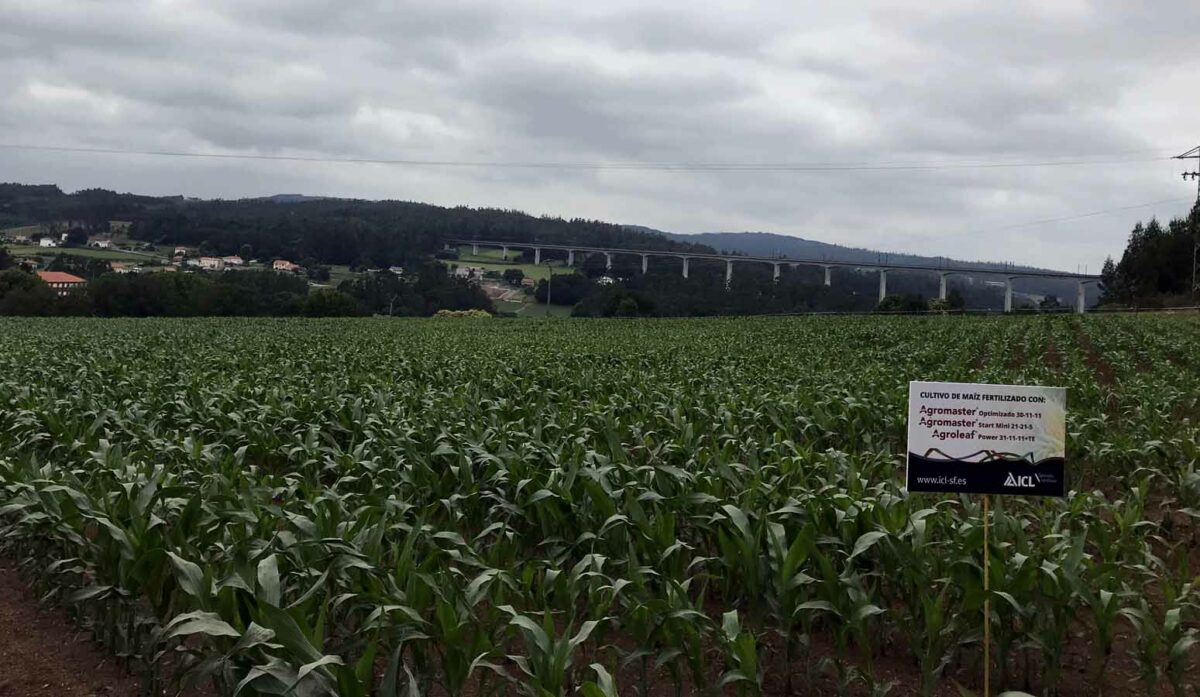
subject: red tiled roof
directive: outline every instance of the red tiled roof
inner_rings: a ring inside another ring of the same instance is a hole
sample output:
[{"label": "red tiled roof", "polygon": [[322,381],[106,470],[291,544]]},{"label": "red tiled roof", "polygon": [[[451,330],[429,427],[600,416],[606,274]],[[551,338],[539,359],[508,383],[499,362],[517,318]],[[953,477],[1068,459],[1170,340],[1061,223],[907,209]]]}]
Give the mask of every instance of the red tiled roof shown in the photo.
[{"label": "red tiled roof", "polygon": [[40,271],[36,273],[45,283],[76,283],[81,284],[85,283],[84,279],[78,277],[68,273],[51,271]]}]

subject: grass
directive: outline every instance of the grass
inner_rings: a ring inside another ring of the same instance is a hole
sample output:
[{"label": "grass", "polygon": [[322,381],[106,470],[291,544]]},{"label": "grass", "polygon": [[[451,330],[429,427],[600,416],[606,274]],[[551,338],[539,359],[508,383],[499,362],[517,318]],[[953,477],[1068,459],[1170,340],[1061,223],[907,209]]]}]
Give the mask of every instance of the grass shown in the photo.
[{"label": "grass", "polygon": [[[525,276],[538,280],[549,278],[550,270],[545,263],[538,265],[503,260],[501,250],[481,250],[478,255],[472,254],[469,246],[459,247],[460,258],[456,260],[445,260],[446,265],[475,266],[488,270],[503,271],[514,268],[520,269]],[[556,275],[568,272],[561,260],[553,260],[550,265]],[[515,258],[518,252],[512,249],[509,256]]]},{"label": "grass", "polygon": [[353,280],[358,276],[358,272],[352,272],[347,265],[334,265],[330,267],[330,277],[329,284],[335,288],[344,281]]},{"label": "grass", "polygon": [[12,255],[18,257],[47,257],[51,258],[61,253],[73,256],[102,259],[116,261],[147,262],[154,258],[140,254],[134,254],[117,250],[109,250],[92,248],[70,247],[46,248],[30,245],[13,245],[6,247]]},{"label": "grass", "polygon": [[546,305],[534,302],[528,302],[524,303],[507,301],[496,301],[495,305],[497,310],[501,312],[511,312],[522,318],[543,318],[548,316],[554,318],[570,318],[572,309],[568,306],[552,305],[547,309]]},{"label": "grass", "polygon": [[41,232],[41,225],[30,225],[28,226],[18,226],[4,229],[0,229],[0,235],[32,235]]}]

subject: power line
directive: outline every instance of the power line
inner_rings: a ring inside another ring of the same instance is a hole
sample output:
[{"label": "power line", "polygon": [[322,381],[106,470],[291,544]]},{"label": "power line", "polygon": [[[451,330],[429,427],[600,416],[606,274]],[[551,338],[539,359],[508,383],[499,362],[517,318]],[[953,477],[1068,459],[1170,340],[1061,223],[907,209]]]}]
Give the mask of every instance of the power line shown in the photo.
[{"label": "power line", "polygon": [[1022,228],[1075,220],[1142,208],[1163,204],[1184,202],[1192,200],[1191,198],[1172,198],[1126,206],[1118,207],[1061,217],[1043,219],[993,228],[977,230],[969,234],[984,234]]},{"label": "power line", "polygon": [[1079,166],[1161,161],[1171,159],[1167,156],[1102,159],[1077,158],[1012,162],[974,161],[845,163],[827,162],[794,163],[680,162],[558,162],[479,160],[394,159],[274,155],[239,153],[205,153],[181,151],[83,147],[27,144],[0,143],[0,149],[29,151],[131,156],[322,163],[327,164],[361,164],[424,167],[483,168],[568,170],[607,170],[686,172],[807,172],[908,171],[1022,168]]}]

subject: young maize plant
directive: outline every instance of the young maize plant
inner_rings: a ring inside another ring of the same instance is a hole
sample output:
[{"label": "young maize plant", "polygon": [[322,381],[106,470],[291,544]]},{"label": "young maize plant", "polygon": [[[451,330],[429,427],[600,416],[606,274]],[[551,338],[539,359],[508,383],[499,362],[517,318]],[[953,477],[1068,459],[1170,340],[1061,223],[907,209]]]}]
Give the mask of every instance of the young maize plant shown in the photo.
[{"label": "young maize plant", "polygon": [[[166,320],[0,319],[0,553],[46,601],[60,605],[156,695],[198,686],[214,695],[611,697],[620,695],[935,695],[980,693],[985,603],[990,607],[992,693],[1193,695],[1200,679],[1195,559],[1200,558],[1200,323],[1194,317],[1112,316],[759,318],[573,322],[209,319]],[[903,487],[907,383],[914,379],[1067,386],[1069,495],[1062,499],[994,498],[986,569],[979,497],[911,494]]]}]

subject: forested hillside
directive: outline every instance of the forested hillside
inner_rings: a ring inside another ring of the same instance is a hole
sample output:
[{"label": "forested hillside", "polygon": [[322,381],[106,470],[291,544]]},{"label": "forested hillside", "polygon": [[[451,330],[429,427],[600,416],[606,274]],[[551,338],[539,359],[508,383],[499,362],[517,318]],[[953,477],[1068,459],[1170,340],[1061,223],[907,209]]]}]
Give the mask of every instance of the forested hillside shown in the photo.
[{"label": "forested hillside", "polygon": [[78,225],[89,232],[105,231],[113,219],[131,221],[130,237],[152,243],[197,246],[218,255],[241,254],[247,245],[255,256],[265,258],[311,259],[319,263],[371,267],[414,264],[438,251],[447,238],[524,241],[647,249],[681,249],[712,251],[709,247],[670,240],[663,235],[648,234],[622,226],[593,220],[535,217],[518,211],[461,207],[449,208],[413,202],[307,198],[296,196],[233,200],[199,200],[176,197],[154,198],[93,189],[67,194],[56,187],[0,184],[0,228],[57,221]]},{"label": "forested hillside", "polygon": [[[262,260],[291,259],[307,267],[336,264],[354,270],[399,267],[423,270],[434,256],[455,265],[458,252],[444,249],[450,239],[472,239],[713,253],[722,249],[771,256],[764,244],[795,258],[826,258],[834,262],[880,261],[878,253],[774,235],[719,234],[690,238],[639,227],[591,220],[538,217],[511,210],[444,207],[403,201],[373,201],[285,195],[242,200],[201,200],[178,197],[149,197],[96,189],[67,193],[51,185],[0,184],[0,229],[54,223],[68,230],[91,234],[109,231],[117,220],[130,240],[165,246],[182,245],[198,248],[201,255],[235,255]],[[554,293],[540,288],[538,297],[551,296],[553,304],[573,306],[576,314],[597,316],[747,314],[818,311],[870,311],[879,303],[877,273],[836,268],[831,287],[825,287],[819,269],[785,268],[777,282],[767,264],[739,263],[731,284],[726,288],[723,263],[693,260],[690,279],[683,279],[678,260],[656,258],[643,276],[638,257],[618,255],[610,272],[601,256],[577,256],[577,274],[557,277]],[[463,289],[432,287],[433,273],[426,269],[422,281],[405,281],[402,288],[381,287],[392,280],[344,280],[337,288],[358,298],[362,313],[429,314],[438,310],[489,306],[485,299],[464,297]],[[937,274],[893,271],[889,276],[887,309],[923,311],[937,292]],[[992,277],[951,277],[951,308],[1000,308],[1003,294]],[[1018,280],[1017,308],[1061,309],[1057,300],[1074,296],[1074,282],[1043,279]],[[887,262],[937,265],[933,257],[898,258],[892,255]],[[516,262],[532,263],[532,251],[519,249]],[[547,251],[541,259],[565,262],[565,254]],[[795,249],[820,245],[822,253]],[[967,267],[966,263],[946,260],[946,266]],[[137,309],[154,305],[134,302]],[[981,269],[998,265],[974,264]]]}]

